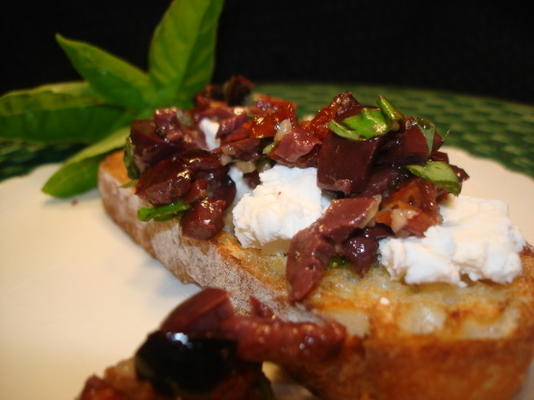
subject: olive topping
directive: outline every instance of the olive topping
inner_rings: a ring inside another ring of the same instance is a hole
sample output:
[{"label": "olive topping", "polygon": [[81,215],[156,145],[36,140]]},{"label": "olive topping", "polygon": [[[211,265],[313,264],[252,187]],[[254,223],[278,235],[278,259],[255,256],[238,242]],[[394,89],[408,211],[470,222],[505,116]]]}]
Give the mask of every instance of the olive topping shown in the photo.
[{"label": "olive topping", "polygon": [[208,393],[215,389],[219,383],[223,381],[235,362],[235,343],[231,341],[211,338],[195,338],[183,333],[156,331],[150,335],[135,355],[135,365],[138,378],[150,381],[156,391],[163,395],[176,396],[183,396],[200,395]]}]

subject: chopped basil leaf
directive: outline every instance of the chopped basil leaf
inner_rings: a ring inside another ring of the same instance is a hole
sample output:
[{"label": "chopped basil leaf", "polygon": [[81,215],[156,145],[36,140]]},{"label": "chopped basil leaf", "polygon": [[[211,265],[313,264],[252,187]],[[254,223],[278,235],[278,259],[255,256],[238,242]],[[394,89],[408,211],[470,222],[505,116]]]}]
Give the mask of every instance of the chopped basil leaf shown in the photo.
[{"label": "chopped basil leaf", "polygon": [[342,121],[342,124],[346,126],[350,129],[356,131],[359,135],[365,139],[384,134],[390,130],[390,127],[384,115],[380,109],[370,108],[364,107],[359,114],[347,118]]},{"label": "chopped basil leaf", "polygon": [[127,174],[130,179],[135,179],[139,178],[140,173],[134,162],[134,156],[133,143],[130,136],[127,137],[125,146],[124,151],[124,155],[123,159],[127,170]]},{"label": "chopped basil leaf", "polygon": [[419,128],[420,128],[424,135],[427,143],[427,146],[429,150],[429,155],[432,151],[434,139],[436,132],[436,128],[434,124],[430,121],[424,118],[418,117],[417,116],[416,121]]},{"label": "chopped basil leaf", "polygon": [[190,208],[190,206],[179,200],[175,202],[167,205],[151,208],[140,208],[137,213],[138,219],[142,221],[148,221],[152,219],[156,221],[165,221],[181,215],[182,213]]},{"label": "chopped basil leaf", "polygon": [[121,185],[120,188],[126,188],[135,187],[137,185],[138,181],[137,179],[132,179],[132,180],[128,182]]},{"label": "chopped basil leaf", "polygon": [[330,258],[328,266],[330,268],[337,268],[345,266],[349,263],[347,259],[341,256],[337,255],[335,255]]},{"label": "chopped basil leaf", "polygon": [[262,154],[266,155],[267,154],[275,147],[276,143],[273,141],[264,147],[262,151]]},{"label": "chopped basil leaf", "polygon": [[404,119],[404,115],[384,96],[378,96],[377,103],[388,122],[390,129],[395,131],[400,129],[400,122]]},{"label": "chopped basil leaf", "polygon": [[333,120],[331,120],[328,124],[328,128],[335,133],[340,136],[348,139],[355,140],[361,140],[360,135],[355,131],[351,130],[339,123]]},{"label": "chopped basil leaf", "polygon": [[444,189],[450,193],[457,195],[461,192],[461,183],[456,174],[452,169],[449,164],[441,161],[429,161],[424,165],[407,165],[406,168],[413,174],[431,182],[437,186]]}]

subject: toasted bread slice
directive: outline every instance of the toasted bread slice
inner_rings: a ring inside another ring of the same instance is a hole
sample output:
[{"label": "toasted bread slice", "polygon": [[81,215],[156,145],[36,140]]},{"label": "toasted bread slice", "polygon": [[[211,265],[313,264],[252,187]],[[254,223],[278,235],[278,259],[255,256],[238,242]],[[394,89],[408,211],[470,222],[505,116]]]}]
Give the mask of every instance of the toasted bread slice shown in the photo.
[{"label": "toasted bread slice", "polygon": [[524,273],[510,284],[500,285],[480,281],[463,288],[443,284],[408,285],[391,279],[383,267],[375,267],[361,279],[349,269],[331,269],[303,304],[289,303],[285,274],[285,256],[265,256],[260,250],[242,248],[232,234],[224,231],[209,241],[196,240],[183,236],[178,221],[156,222],[141,222],[136,218],[137,209],[146,205],[130,188],[122,187],[128,180],[120,152],[109,155],[101,165],[99,173],[99,187],[106,211],[121,228],[184,282],[193,282],[202,287],[213,286],[222,288],[230,292],[236,308],[246,312],[251,294],[267,305],[280,317],[287,320],[319,322],[324,319],[333,319],[343,324],[350,333],[341,354],[328,363],[303,365],[299,363],[284,365],[300,382],[324,399],[427,400],[437,399],[458,400],[510,399],[519,389],[532,359],[534,347],[534,253],[529,246],[521,253]]}]

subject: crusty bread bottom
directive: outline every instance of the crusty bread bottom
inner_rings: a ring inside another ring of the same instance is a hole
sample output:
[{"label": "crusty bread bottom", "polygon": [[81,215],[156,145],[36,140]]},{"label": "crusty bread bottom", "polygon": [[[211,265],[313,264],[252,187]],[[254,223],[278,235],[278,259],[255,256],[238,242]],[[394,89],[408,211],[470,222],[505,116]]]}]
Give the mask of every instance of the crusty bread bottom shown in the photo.
[{"label": "crusty bread bottom", "polygon": [[325,318],[335,319],[345,325],[350,334],[340,355],[328,363],[284,365],[298,380],[324,399],[425,400],[489,400],[510,399],[519,389],[532,359],[534,347],[534,256],[530,247],[521,254],[525,272],[510,285],[496,285],[484,282],[475,283],[466,288],[459,288],[444,284],[410,286],[390,279],[382,267],[375,267],[362,280],[347,269],[331,270],[304,304],[291,304],[288,300],[285,277],[285,257],[267,256],[255,249],[243,249],[232,234],[224,231],[208,242],[183,237],[178,221],[156,222],[140,222],[136,216],[137,208],[147,205],[134,194],[134,189],[120,187],[128,180],[123,164],[121,151],[106,157],[99,170],[99,187],[106,211],[121,228],[184,282],[196,282],[200,287],[214,286],[229,290],[236,308],[246,313],[249,296],[253,295],[271,308],[283,319],[320,321]]}]

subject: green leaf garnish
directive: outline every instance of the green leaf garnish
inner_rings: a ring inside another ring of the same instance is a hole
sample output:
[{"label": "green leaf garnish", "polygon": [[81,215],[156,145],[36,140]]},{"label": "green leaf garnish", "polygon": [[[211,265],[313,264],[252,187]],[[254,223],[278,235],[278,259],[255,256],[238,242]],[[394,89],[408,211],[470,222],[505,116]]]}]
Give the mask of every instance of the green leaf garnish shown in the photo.
[{"label": "green leaf garnish", "polygon": [[438,187],[442,188],[448,192],[458,196],[461,190],[461,183],[458,177],[452,169],[449,164],[441,161],[429,161],[424,165],[407,165],[406,168],[413,174],[424,179],[429,181]]},{"label": "green leaf garnish", "polygon": [[273,141],[265,146],[262,151],[262,154],[266,155],[267,154],[276,146],[276,142]]},{"label": "green leaf garnish", "polygon": [[167,205],[151,208],[142,208],[138,209],[137,216],[139,220],[144,221],[148,221],[153,219],[156,221],[165,221],[181,215],[182,213],[190,208],[190,206],[179,200]]},{"label": "green leaf garnish", "polygon": [[[102,155],[124,146],[125,140],[129,133],[129,127],[124,127],[117,130],[110,135],[88,147],[85,148],[67,160],[56,173],[51,176],[42,188],[43,192],[59,198],[66,198],[90,189],[95,187],[97,176],[98,165],[102,158]],[[75,174],[78,169],[80,169],[80,175]]]},{"label": "green leaf garnish", "polygon": [[66,84],[49,85],[29,90],[23,90],[8,93],[0,98],[0,138],[22,140],[38,143],[91,143],[102,138],[112,130],[125,116],[125,110],[119,107],[108,104],[103,100],[93,95],[86,83],[79,82]]},{"label": "green leaf garnish", "polygon": [[357,114],[344,119],[341,123],[331,120],[328,124],[328,128],[338,135],[345,138],[353,140],[365,140],[376,136],[381,135],[393,130],[395,131],[400,129],[400,122],[404,119],[404,115],[384,96],[379,96],[377,100],[378,108],[365,107]]},{"label": "green leaf garnish", "polygon": [[80,41],[71,40],[57,34],[56,39],[69,58],[72,64],[82,77],[86,79],[97,93],[112,103],[133,109],[140,110],[155,103],[155,90],[147,74],[131,64],[99,48]]},{"label": "green leaf garnish", "polygon": [[404,119],[404,115],[384,96],[378,96],[377,103],[385,117],[388,123],[390,130],[396,130],[400,129],[400,122]]},{"label": "green leaf garnish", "polygon": [[137,185],[138,181],[137,179],[134,179],[130,181],[121,185],[120,184],[120,188],[128,188],[135,187]]},{"label": "green leaf garnish", "polygon": [[389,131],[390,127],[384,115],[380,109],[364,107],[359,114],[343,119],[342,124],[355,131],[362,137],[366,139],[383,134]]},{"label": "green leaf garnish", "polygon": [[333,120],[331,120],[328,124],[328,128],[339,136],[352,140],[362,140],[362,139],[357,131],[351,130],[346,127],[343,125]]},{"label": "green leaf garnish", "polygon": [[128,177],[131,179],[135,179],[139,178],[140,173],[134,162],[134,158],[133,145],[131,138],[129,136],[126,138],[126,142],[124,150],[124,155],[123,159],[127,172]]},{"label": "green leaf garnish", "polygon": [[330,258],[328,265],[329,268],[337,268],[345,266],[349,264],[349,261],[345,258],[341,256],[337,255],[335,255]]},{"label": "green leaf garnish", "polygon": [[68,198],[77,194],[84,192],[93,188],[97,177],[98,168],[101,158],[97,156],[96,157],[86,158],[78,162],[69,164],[64,164],[45,184],[42,189],[43,192],[59,198]]},{"label": "green leaf garnish", "polygon": [[154,32],[149,51],[149,74],[158,89],[159,105],[176,105],[184,107],[190,106],[192,97],[210,80],[214,66],[214,58],[218,20],[223,4],[223,0],[198,0],[194,1],[174,0]]},{"label": "green leaf garnish", "polygon": [[425,118],[417,117],[416,120],[418,126],[421,130],[426,140],[427,145],[429,153],[429,155],[432,151],[434,140],[435,135],[437,130],[435,124]]}]

